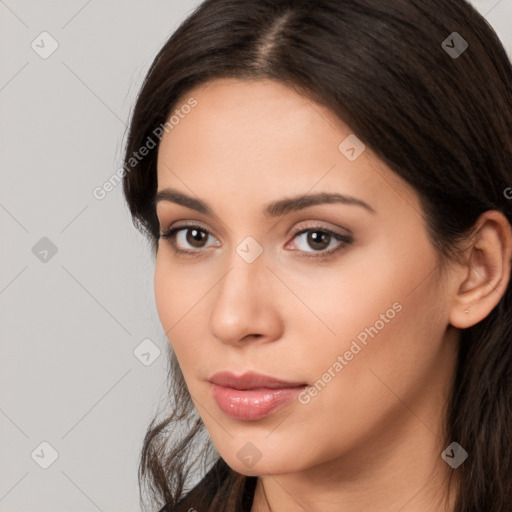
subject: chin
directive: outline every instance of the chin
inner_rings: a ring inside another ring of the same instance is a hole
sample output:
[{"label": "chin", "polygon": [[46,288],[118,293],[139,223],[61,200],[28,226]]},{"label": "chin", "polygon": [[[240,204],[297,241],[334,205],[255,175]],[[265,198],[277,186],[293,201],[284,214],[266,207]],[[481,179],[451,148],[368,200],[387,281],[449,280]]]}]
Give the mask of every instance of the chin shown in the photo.
[{"label": "chin", "polygon": [[255,462],[245,459],[250,456],[246,454],[252,449],[248,443],[249,447],[239,455],[240,452],[236,453],[231,453],[227,456],[221,455],[225,462],[235,471],[246,476],[255,476],[276,475],[293,473],[304,469],[300,464],[296,457],[284,453],[274,452],[271,457],[261,454],[259,459]]}]

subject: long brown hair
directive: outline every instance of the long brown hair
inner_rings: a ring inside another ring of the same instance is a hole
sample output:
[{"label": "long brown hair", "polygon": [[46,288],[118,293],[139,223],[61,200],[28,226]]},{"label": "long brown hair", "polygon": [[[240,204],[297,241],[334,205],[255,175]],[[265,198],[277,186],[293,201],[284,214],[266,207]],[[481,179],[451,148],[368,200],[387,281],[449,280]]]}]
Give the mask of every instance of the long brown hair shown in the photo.
[{"label": "long brown hair", "polygon": [[[274,78],[333,111],[387,165],[419,193],[431,243],[445,259],[456,258],[458,243],[468,234],[479,215],[490,208],[501,211],[512,225],[512,201],[506,192],[512,185],[512,65],[499,39],[485,19],[464,0],[209,0],[202,3],[170,37],[151,64],[133,110],[125,151],[124,192],[135,226],[148,237],[155,256],[159,237],[159,225],[153,202],[157,187],[156,160],[158,146],[135,162],[132,156],[158,134],[191,87],[222,77],[245,79]],[[455,439],[471,456],[456,470],[460,483],[455,512],[502,512],[512,510],[512,331],[511,284],[486,319],[461,332],[460,350],[451,401],[448,405],[446,446]],[[139,467],[139,485],[148,491],[151,502],[173,506],[184,496],[194,467],[199,473],[215,462],[215,500],[206,488],[194,495],[194,508],[203,511],[239,511],[246,477],[231,470],[216,452],[193,405],[175,356],[170,349],[169,396],[165,417],[152,420],[145,436]]]}]

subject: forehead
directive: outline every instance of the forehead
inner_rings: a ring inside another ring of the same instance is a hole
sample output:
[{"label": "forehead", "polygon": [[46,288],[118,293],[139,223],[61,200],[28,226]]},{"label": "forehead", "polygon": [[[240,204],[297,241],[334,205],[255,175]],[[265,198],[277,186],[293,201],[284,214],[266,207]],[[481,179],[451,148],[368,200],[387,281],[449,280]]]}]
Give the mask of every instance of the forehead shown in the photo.
[{"label": "forehead", "polygon": [[[402,196],[409,192],[401,179],[393,173],[367,148],[353,161],[343,153],[346,145],[343,141],[357,142],[349,127],[327,108],[297,93],[294,89],[274,80],[249,81],[227,78],[201,85],[183,94],[174,107],[172,128],[164,134],[158,150],[158,189],[173,187],[205,197],[222,193],[224,198],[245,197],[246,201],[258,197],[268,198],[271,191],[279,189],[281,197],[284,193],[292,195],[308,192],[336,191],[357,196],[374,204],[391,200],[397,193]],[[193,108],[183,108],[188,104],[196,104]]]},{"label": "forehead", "polygon": [[[171,113],[174,123],[164,135],[160,148],[161,154],[171,149],[178,149],[182,143],[188,148],[193,144],[209,150],[216,156],[245,159],[272,153],[277,157],[300,148],[302,152],[317,149],[335,155],[338,150],[339,138],[350,133],[349,129],[326,108],[315,104],[310,99],[298,94],[295,90],[277,81],[271,80],[242,80],[225,78],[216,80],[193,89],[181,96],[176,103]],[[198,104],[192,109],[184,108],[192,98]],[[179,111],[191,111],[186,115]]]}]

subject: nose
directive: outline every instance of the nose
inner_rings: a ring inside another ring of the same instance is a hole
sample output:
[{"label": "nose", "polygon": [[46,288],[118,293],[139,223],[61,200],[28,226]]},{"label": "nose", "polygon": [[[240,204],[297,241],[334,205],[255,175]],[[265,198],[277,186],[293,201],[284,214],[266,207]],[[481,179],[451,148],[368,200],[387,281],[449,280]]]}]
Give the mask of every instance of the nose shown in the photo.
[{"label": "nose", "polygon": [[270,342],[281,337],[283,324],[278,303],[278,289],[279,281],[267,267],[263,254],[250,264],[235,255],[230,268],[215,288],[213,299],[214,303],[210,313],[210,328],[214,337],[225,344],[239,345],[245,345],[248,341],[262,343]]}]

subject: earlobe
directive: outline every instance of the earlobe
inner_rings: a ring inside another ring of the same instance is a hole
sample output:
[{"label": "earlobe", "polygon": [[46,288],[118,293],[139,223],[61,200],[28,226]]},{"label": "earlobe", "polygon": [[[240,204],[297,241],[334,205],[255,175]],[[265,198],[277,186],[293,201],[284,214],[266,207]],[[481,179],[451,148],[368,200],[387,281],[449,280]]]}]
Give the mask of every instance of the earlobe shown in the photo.
[{"label": "earlobe", "polygon": [[501,299],[506,290],[510,277],[512,242],[512,229],[507,219],[502,213],[495,210],[490,210],[485,212],[479,217],[471,243],[466,250],[468,254],[467,262],[461,270],[462,280],[453,301],[450,313],[450,324],[455,327],[463,329],[473,326],[488,316]]}]

